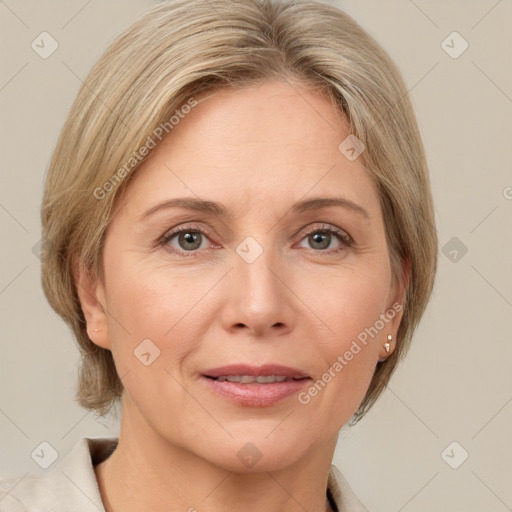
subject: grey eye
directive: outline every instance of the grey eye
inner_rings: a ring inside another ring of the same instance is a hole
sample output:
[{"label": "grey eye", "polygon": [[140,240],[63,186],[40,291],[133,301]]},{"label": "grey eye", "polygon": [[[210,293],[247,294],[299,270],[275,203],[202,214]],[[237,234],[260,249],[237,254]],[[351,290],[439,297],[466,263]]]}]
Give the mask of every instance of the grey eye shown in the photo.
[{"label": "grey eye", "polygon": [[194,250],[199,248],[201,244],[202,238],[202,234],[198,232],[186,231],[178,234],[178,242],[180,246],[183,250]]},{"label": "grey eye", "polygon": [[308,240],[309,240],[313,249],[325,249],[329,247],[332,238],[332,234],[318,232],[308,236]]}]

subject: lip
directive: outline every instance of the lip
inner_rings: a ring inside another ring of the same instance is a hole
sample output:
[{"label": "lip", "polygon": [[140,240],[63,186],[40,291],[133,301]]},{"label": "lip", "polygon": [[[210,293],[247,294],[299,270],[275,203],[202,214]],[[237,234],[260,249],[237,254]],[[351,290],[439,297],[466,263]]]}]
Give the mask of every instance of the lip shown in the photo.
[{"label": "lip", "polygon": [[[248,407],[269,407],[292,395],[296,394],[310,382],[311,378],[303,371],[295,368],[274,364],[255,366],[243,364],[236,364],[205,370],[201,375],[201,380],[217,395],[238,405]],[[221,376],[244,376],[283,376],[294,380],[271,383],[249,383],[245,384],[226,381],[218,381],[214,379]]]}]

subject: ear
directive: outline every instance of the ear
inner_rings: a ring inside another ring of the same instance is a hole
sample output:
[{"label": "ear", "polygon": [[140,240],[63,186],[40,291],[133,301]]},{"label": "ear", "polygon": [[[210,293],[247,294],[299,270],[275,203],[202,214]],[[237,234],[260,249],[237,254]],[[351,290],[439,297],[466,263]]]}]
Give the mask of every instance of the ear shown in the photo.
[{"label": "ear", "polygon": [[[389,344],[389,352],[386,352],[384,345],[379,349],[379,357],[381,361],[385,360],[396,348],[396,339],[399,327],[403,316],[405,295],[409,285],[411,272],[411,267],[409,259],[402,259],[402,276],[395,278],[391,286],[386,310],[384,314],[389,320],[383,331],[385,342]],[[392,336],[391,340],[387,339],[388,334]]]},{"label": "ear", "polygon": [[111,349],[108,333],[107,313],[105,299],[104,286],[99,278],[91,274],[91,272],[80,264],[74,265],[74,277],[78,295],[87,326],[87,333],[92,342],[105,349]]}]

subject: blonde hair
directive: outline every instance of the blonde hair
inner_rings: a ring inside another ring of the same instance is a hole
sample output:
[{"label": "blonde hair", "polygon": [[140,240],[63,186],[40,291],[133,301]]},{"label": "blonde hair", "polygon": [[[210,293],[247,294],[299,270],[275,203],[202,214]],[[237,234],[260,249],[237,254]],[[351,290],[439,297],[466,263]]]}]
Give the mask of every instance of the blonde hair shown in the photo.
[{"label": "blonde hair", "polygon": [[344,114],[351,132],[363,142],[366,148],[359,158],[373,178],[379,192],[394,279],[402,279],[402,262],[410,264],[410,278],[403,305],[403,316],[397,335],[397,348],[386,361],[378,364],[366,395],[352,419],[356,423],[378,398],[397,365],[409,348],[411,337],[423,313],[432,290],[437,263],[437,239],[427,165],[421,138],[405,84],[396,66],[376,41],[345,13],[334,7],[312,1],[278,0],[238,0],[234,9],[232,0],[170,0],[151,9],[115,40],[92,69],[79,91],[58,140],[47,174],[42,207],[42,229],[47,251],[42,263],[42,285],[49,303],[74,331],[82,357],[76,400],[83,406],[104,416],[119,399],[123,389],[110,351],[95,345],[88,337],[74,277],[77,264],[94,276],[102,277],[102,247],[106,229],[113,215],[115,203],[145,156],[141,150],[163,125],[170,132],[169,121],[179,108],[200,94],[220,88],[245,87],[272,80],[284,80],[305,85],[328,94]]}]

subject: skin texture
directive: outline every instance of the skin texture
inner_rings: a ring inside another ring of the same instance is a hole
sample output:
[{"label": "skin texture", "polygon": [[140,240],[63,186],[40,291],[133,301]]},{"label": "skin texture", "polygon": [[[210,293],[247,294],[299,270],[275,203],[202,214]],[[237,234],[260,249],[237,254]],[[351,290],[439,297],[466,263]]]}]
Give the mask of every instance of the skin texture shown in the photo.
[{"label": "skin texture", "polygon": [[[206,369],[235,363],[280,364],[303,370],[315,381],[347,351],[357,335],[403,298],[404,286],[392,279],[385,232],[376,186],[357,160],[349,161],[337,148],[348,135],[343,117],[325,96],[305,88],[278,81],[247,88],[209,93],[150,154],[126,189],[106,236],[104,251],[104,282],[79,275],[79,294],[92,341],[112,351],[124,388],[119,446],[112,456],[95,468],[107,512],[146,510],[221,510],[266,511],[325,510],[327,478],[340,428],[348,421],[365,395],[388,334],[397,335],[400,312],[305,406],[293,395],[269,407],[243,407],[214,394],[199,375]],[[141,220],[142,213],[176,196],[220,202],[230,211],[225,217],[178,208],[162,208]],[[337,196],[355,202],[367,212],[367,217],[348,207],[331,206],[299,213],[291,212],[293,204],[303,199]],[[178,236],[163,244],[158,243],[172,228],[185,227],[202,231],[194,257]],[[151,339],[161,354],[147,367],[133,353],[144,339]],[[250,264],[235,250],[250,235],[264,251]],[[313,237],[327,225],[339,228],[353,239],[351,247],[327,232],[325,241]],[[249,442],[262,456],[250,469],[237,454]]]}]

